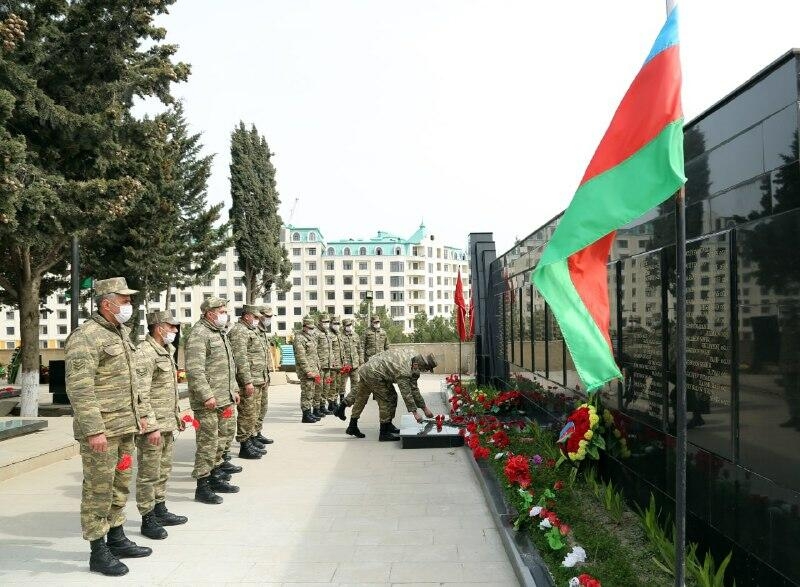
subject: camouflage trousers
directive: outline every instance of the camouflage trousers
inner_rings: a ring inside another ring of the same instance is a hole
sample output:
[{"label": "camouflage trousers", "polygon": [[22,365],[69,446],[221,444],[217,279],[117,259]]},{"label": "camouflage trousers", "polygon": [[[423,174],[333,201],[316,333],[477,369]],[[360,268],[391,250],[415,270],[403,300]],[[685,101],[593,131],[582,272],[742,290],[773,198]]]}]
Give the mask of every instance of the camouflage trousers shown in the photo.
[{"label": "camouflage trousers", "polygon": [[[335,375],[335,371],[330,369],[322,369],[320,374],[321,378],[321,382],[315,385],[313,405],[316,408],[320,407],[324,400],[330,399],[331,388],[333,384],[332,381]],[[330,378],[331,382],[327,382]]]},{"label": "camouflage trousers", "polygon": [[[213,468],[221,464],[223,453],[229,449],[236,432],[236,411],[234,403],[221,408],[210,409],[193,406],[194,417],[200,422],[200,427],[196,433],[196,445],[195,464],[192,474],[193,478],[202,478],[208,476]],[[226,407],[232,408],[233,414],[227,418],[222,417]]]},{"label": "camouflage trousers", "polygon": [[348,373],[342,376],[341,394],[344,394],[346,387],[346,382],[350,380],[350,389],[345,396],[344,400],[347,405],[354,405],[355,400],[360,377],[357,367]]},{"label": "camouflage trousers", "polygon": [[317,386],[312,378],[311,380],[300,375],[300,387],[301,385],[300,402],[301,410],[305,411],[313,409],[314,405],[314,398]]},{"label": "camouflage trousers", "polygon": [[356,395],[351,413],[351,418],[359,418],[368,401],[371,392],[379,406],[379,418],[381,423],[391,422],[396,413],[398,399],[398,395],[392,383],[379,380],[360,379],[357,389]]},{"label": "camouflage trousers", "polygon": [[147,440],[147,434],[136,435],[137,458],[138,466],[136,480],[136,499],[139,512],[143,515],[153,510],[156,504],[164,502],[166,497],[166,486],[172,467],[174,447],[174,436],[172,431],[161,433],[161,443],[158,447],[151,445]]},{"label": "camouflage trousers", "polygon": [[122,525],[126,520],[125,509],[132,473],[131,467],[121,471],[117,470],[117,463],[126,454],[132,457],[134,450],[134,433],[113,437],[108,437],[108,452],[92,452],[87,441],[83,438],[79,443],[83,469],[83,478],[80,517],[83,539],[90,541],[104,537],[110,528]]},{"label": "camouflage trousers", "polygon": [[255,429],[255,433],[259,433],[262,429],[264,420],[268,409],[268,399],[269,381],[262,387],[262,391],[259,396],[258,416]]},{"label": "camouflage trousers", "polygon": [[261,407],[261,398],[264,386],[255,386],[253,394],[249,397],[246,396],[242,388],[239,392],[241,399],[238,408],[236,440],[237,442],[241,443],[257,433],[260,429],[257,425],[259,414]]},{"label": "camouflage trousers", "polygon": [[339,372],[339,368],[335,369],[331,369],[327,371],[328,375],[332,381],[328,388],[326,397],[324,396],[326,400],[331,401],[338,401],[339,390],[341,383],[343,375]]}]

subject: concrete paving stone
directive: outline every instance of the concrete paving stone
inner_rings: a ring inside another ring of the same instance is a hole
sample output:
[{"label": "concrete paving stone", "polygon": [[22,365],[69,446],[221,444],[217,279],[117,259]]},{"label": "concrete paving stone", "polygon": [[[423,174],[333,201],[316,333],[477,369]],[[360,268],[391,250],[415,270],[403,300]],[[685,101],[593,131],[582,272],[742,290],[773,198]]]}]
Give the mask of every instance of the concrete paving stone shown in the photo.
[{"label": "concrete paving stone", "polygon": [[408,545],[423,546],[433,544],[434,533],[423,530],[399,530],[391,533],[387,533],[377,529],[375,530],[358,531],[355,545]]},{"label": "concrete paving stone", "polygon": [[516,581],[516,577],[513,571],[507,563],[482,561],[480,562],[464,562],[463,566],[465,582],[482,582],[491,581],[510,582],[512,583]]},{"label": "concrete paving stone", "polygon": [[504,562],[508,560],[507,555],[502,545],[497,545],[488,543],[477,546],[463,545],[458,545],[457,549],[458,553],[458,560],[468,562]]},{"label": "concrete paving stone", "polygon": [[290,562],[288,563],[254,563],[243,578],[245,580],[256,580],[268,582],[286,582],[290,583],[305,582],[315,582],[330,583],[337,567],[337,563],[325,562],[312,562],[298,563]]},{"label": "concrete paving stone", "polygon": [[[400,562],[405,560],[405,550],[408,546],[398,545],[357,545],[353,553],[353,561],[376,562],[386,563],[389,562]],[[417,545],[410,548],[418,549]]]},{"label": "concrete paving stone", "polygon": [[395,583],[420,582],[447,582],[464,583],[464,570],[461,563],[453,562],[429,562],[421,564],[400,562],[391,564],[390,582]]},{"label": "concrete paving stone", "polygon": [[402,562],[415,562],[419,563],[428,562],[460,562],[458,555],[458,550],[456,546],[451,544],[447,545],[443,544],[436,544],[423,548],[416,546],[405,546],[403,554]]},{"label": "concrete paving stone", "polygon": [[355,562],[340,563],[337,567],[334,575],[333,580],[339,583],[345,582],[348,583],[387,583],[389,579],[390,567],[388,564],[382,562],[366,561],[353,561]]}]

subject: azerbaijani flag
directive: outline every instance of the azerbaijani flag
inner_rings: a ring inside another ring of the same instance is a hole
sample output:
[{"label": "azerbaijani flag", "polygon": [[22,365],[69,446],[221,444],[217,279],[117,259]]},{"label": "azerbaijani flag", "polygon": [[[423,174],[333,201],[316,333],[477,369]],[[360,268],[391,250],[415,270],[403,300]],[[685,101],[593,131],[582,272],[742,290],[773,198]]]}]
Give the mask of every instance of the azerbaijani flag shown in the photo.
[{"label": "azerbaijani flag", "polygon": [[681,103],[681,74],[678,37],[678,6],[672,9],[644,64],[622,100],[580,183],[532,275],[532,281],[548,303],[558,322],[578,373],[589,392],[622,375],[614,360],[609,332],[610,317],[607,278],[607,262],[615,231],[672,196],[685,182],[683,148],[683,117]]}]

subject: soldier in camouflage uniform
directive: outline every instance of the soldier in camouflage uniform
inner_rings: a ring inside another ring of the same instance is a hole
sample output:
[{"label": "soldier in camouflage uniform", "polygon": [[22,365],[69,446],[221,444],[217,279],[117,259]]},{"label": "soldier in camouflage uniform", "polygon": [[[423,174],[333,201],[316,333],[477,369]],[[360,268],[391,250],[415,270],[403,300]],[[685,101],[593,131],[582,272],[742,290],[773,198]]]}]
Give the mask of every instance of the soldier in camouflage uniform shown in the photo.
[{"label": "soldier in camouflage uniform", "polygon": [[130,296],[138,292],[128,288],[125,278],[117,277],[95,282],[97,312],[71,333],[66,342],[66,390],[72,404],[74,415],[73,426],[75,438],[79,441],[83,470],[81,509],[81,523],[83,538],[91,543],[90,570],[113,576],[125,575],[129,569],[119,558],[149,556],[151,548],[139,547],[124,535],[125,509],[131,477],[130,461],[134,448],[134,434],[156,428],[141,408],[136,371],[135,348],[129,339],[130,329],[124,325],[134,314]]},{"label": "soldier in camouflage uniform", "polygon": [[195,463],[192,476],[198,480],[194,500],[210,504],[219,504],[223,499],[215,492],[234,493],[239,491],[239,487],[227,483],[231,473],[241,472],[241,468],[223,460],[223,454],[236,432],[235,404],[240,401],[236,379],[236,368],[231,347],[225,329],[228,322],[227,299],[211,297],[201,302],[202,317],[192,328],[186,343],[186,369],[191,408],[201,427],[197,430]]},{"label": "soldier in camouflage uniform", "polygon": [[326,400],[328,399],[333,382],[333,371],[332,366],[334,350],[333,349],[333,340],[334,336],[330,330],[330,316],[326,313],[320,313],[317,318],[318,322],[318,328],[316,332],[317,342],[317,351],[320,369],[321,382],[316,385],[314,397],[314,409],[313,413],[315,417],[322,418],[332,413],[326,409]]},{"label": "soldier in camouflage uniform", "polygon": [[[345,408],[354,403],[359,380],[359,368],[361,364],[361,358],[362,352],[360,339],[354,331],[354,322],[352,318],[345,318],[343,321],[344,331],[341,335],[342,356],[343,362],[343,368],[347,368],[347,372],[340,374],[341,382],[339,403],[336,408],[335,413],[340,419],[345,420]],[[347,380],[350,380],[350,390],[346,397],[344,395]]]},{"label": "soldier in camouflage uniform", "polygon": [[381,327],[381,322],[379,316],[373,316],[371,322],[371,328],[364,331],[361,347],[361,363],[364,364],[374,355],[389,349],[387,333]]},{"label": "soldier in camouflage uniform", "polygon": [[257,420],[261,402],[260,398],[264,390],[268,376],[267,369],[267,358],[268,348],[258,331],[258,326],[261,316],[261,307],[247,304],[243,308],[241,318],[228,333],[236,365],[236,375],[241,399],[238,412],[236,441],[240,444],[239,458],[260,459],[266,452],[264,445],[255,440]]},{"label": "soldier in camouflage uniform", "polygon": [[417,410],[422,409],[427,417],[433,416],[422,397],[417,384],[421,371],[432,371],[437,364],[432,353],[425,357],[416,354],[413,350],[397,348],[373,356],[369,361],[360,367],[360,379],[349,425],[345,433],[360,438],[365,437],[358,428],[357,422],[367,402],[370,392],[373,393],[379,407],[380,428],[379,441],[399,440],[399,430],[392,423],[397,407],[397,394],[393,384],[397,384],[407,409],[420,422],[422,417]]},{"label": "soldier in camouflage uniform", "polygon": [[331,340],[331,355],[330,364],[331,370],[330,377],[332,380],[327,397],[327,412],[333,414],[338,407],[341,385],[344,380],[340,372],[343,365],[342,342],[341,317],[337,316],[333,316],[331,320],[329,336]]},{"label": "soldier in camouflage uniform", "polygon": [[264,444],[272,444],[274,441],[262,434],[263,423],[268,409],[268,395],[270,380],[270,372],[277,370],[274,361],[272,351],[275,346],[275,344],[269,334],[273,313],[272,307],[268,306],[261,306],[261,318],[259,323],[258,332],[267,349],[267,375],[265,385],[259,399],[259,405],[255,440]]},{"label": "soldier in camouflage uniform", "polygon": [[148,334],[136,353],[141,407],[148,415],[148,423],[157,426],[156,430],[136,436],[138,463],[136,482],[137,507],[142,517],[141,533],[150,539],[164,539],[168,535],[163,526],[185,524],[189,519],[169,512],[165,504],[166,486],[172,467],[175,429],[182,430],[186,427],[179,414],[176,370],[174,359],[175,348],[173,344],[180,323],[167,311],[158,311],[147,314]]},{"label": "soldier in camouflage uniform", "polygon": [[317,350],[317,339],[314,321],[311,316],[305,316],[302,321],[302,330],[295,333],[293,344],[296,373],[300,381],[301,389],[300,402],[301,406],[303,423],[314,423],[320,421],[312,412],[314,395],[317,385],[321,381],[319,361]]}]

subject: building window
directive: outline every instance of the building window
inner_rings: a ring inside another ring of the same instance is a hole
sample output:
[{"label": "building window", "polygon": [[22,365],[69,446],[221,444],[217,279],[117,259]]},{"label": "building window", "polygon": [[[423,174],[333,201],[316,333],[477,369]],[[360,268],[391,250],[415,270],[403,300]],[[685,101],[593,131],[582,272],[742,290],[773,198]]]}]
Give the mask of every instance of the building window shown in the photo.
[{"label": "building window", "polygon": [[316,301],[318,297],[318,296],[317,292],[313,291],[312,292],[308,292],[308,299],[312,301]]},{"label": "building window", "polygon": [[301,263],[297,262],[298,263],[292,263],[292,271],[301,271]]},{"label": "building window", "polygon": [[282,292],[277,292],[277,300],[280,301],[285,301],[286,299],[286,292],[280,291]]},{"label": "building window", "polygon": [[390,279],[390,287],[403,287],[404,285],[404,277],[402,276],[391,276]]},{"label": "building window", "polygon": [[292,255],[295,256],[300,256],[302,252],[302,249],[298,247],[294,247],[293,249],[292,247]]},{"label": "building window", "polygon": [[280,316],[285,316],[286,314],[286,307],[284,306],[279,306],[277,309],[277,314]]},{"label": "building window", "polygon": [[344,314],[347,315],[352,315],[353,313],[353,306],[344,306],[343,311]]},{"label": "building window", "polygon": [[317,285],[318,281],[316,276],[309,276],[307,279],[307,285],[311,286],[315,286]]},{"label": "building window", "polygon": [[395,250],[395,255],[400,256],[398,255],[402,255],[402,249],[399,247],[398,246]]},{"label": "building window", "polygon": [[390,294],[390,300],[393,302],[403,301],[404,299],[404,292],[400,291],[391,291]]},{"label": "building window", "polygon": [[278,322],[278,330],[282,330],[282,331],[286,330],[286,322]]},{"label": "building window", "polygon": [[297,242],[298,242],[301,240],[301,236],[299,232],[294,232],[292,235],[292,241]]},{"label": "building window", "polygon": [[300,286],[301,284],[301,278],[299,277],[294,277],[293,279],[292,277],[292,282],[293,286]]},{"label": "building window", "polygon": [[171,303],[175,303],[176,301],[176,294],[172,293],[174,294],[170,294],[170,301]]},{"label": "building window", "polygon": [[351,261],[343,261],[343,267],[342,267],[344,271],[352,271],[353,269],[353,262]]},{"label": "building window", "polygon": [[375,255],[379,255],[378,256],[383,254],[382,248],[380,247],[376,247],[375,251]]},{"label": "building window", "polygon": [[379,262],[375,262],[375,269],[378,270],[382,270],[383,268],[383,262],[377,261]]},{"label": "building window", "polygon": [[266,292],[266,294],[262,297],[264,303],[270,303],[271,301],[271,292]]},{"label": "building window", "polygon": [[13,341],[7,341],[5,344],[5,348],[8,349],[12,349],[12,351],[15,347],[15,342]]},{"label": "building window", "polygon": [[309,247],[307,251],[308,255],[312,256],[316,256],[316,247]]},{"label": "building window", "polygon": [[[67,311],[65,310],[58,310],[57,313],[57,318],[62,320],[67,319]],[[13,311],[12,313],[12,319],[13,317]]]},{"label": "building window", "polygon": [[191,308],[184,308],[183,311],[184,317],[187,318],[191,318]]},{"label": "building window", "polygon": [[353,298],[353,291],[349,290],[343,292],[343,299],[348,300],[352,300]]},{"label": "building window", "polygon": [[59,325],[58,328],[58,334],[61,335],[66,335],[67,333],[67,326],[65,325]]},{"label": "building window", "polygon": [[366,247],[360,247],[359,250],[359,255],[364,256],[368,253],[367,252]]},{"label": "building window", "polygon": [[368,270],[368,262],[363,261],[358,263],[358,268],[360,271],[364,271]]},{"label": "building window", "polygon": [[325,263],[325,267],[324,267],[326,271],[333,271],[335,268],[335,262],[333,261],[326,261]]},{"label": "building window", "polygon": [[12,309],[11,311],[6,311],[6,319],[9,320],[14,320],[15,316],[15,313]]},{"label": "building window", "polygon": [[46,325],[41,325],[40,328],[40,334],[43,335],[47,335],[48,333],[48,329]]},{"label": "building window", "polygon": [[239,302],[243,301],[243,293],[241,292],[235,292],[234,295],[234,300],[235,302]]},{"label": "building window", "polygon": [[186,303],[191,303],[192,299],[192,297],[191,293],[184,293],[183,296],[183,301]]},{"label": "building window", "polygon": [[316,271],[317,267],[315,260],[310,262],[307,262],[307,270],[310,271]]},{"label": "building window", "polygon": [[302,299],[301,296],[301,292],[293,292],[293,300],[295,301],[299,301]]},{"label": "building window", "polygon": [[390,307],[390,315],[393,317],[399,317],[404,316],[404,308],[401,306],[394,306]]},{"label": "building window", "polygon": [[203,287],[212,287],[213,285],[213,281],[212,279],[208,279],[203,282]]},{"label": "building window", "polygon": [[366,299],[366,291],[362,291],[360,292],[359,293],[359,299],[363,301],[364,300]]},{"label": "building window", "polygon": [[235,277],[234,280],[234,286],[240,287],[243,286],[243,278],[241,277]]},{"label": "building window", "polygon": [[350,256],[351,254],[351,250],[349,247],[345,247],[342,252],[343,255],[346,256]]},{"label": "building window", "polygon": [[374,292],[375,294],[375,296],[374,296],[376,300],[381,299],[381,300],[384,299],[384,292],[383,290],[379,290]]},{"label": "building window", "polygon": [[390,272],[403,272],[404,270],[404,262],[400,261],[390,262]]},{"label": "building window", "polygon": [[326,300],[334,300],[335,298],[335,292],[333,291],[327,291],[325,292],[326,298]]},{"label": "building window", "polygon": [[308,236],[310,242],[311,241],[316,241],[316,233],[314,232],[310,232]]},{"label": "building window", "polygon": [[335,255],[335,251],[333,247],[329,247],[327,250],[327,255],[329,256],[333,256]]},{"label": "building window", "polygon": [[218,281],[219,288],[220,287],[226,287],[227,285],[227,279],[225,278],[220,278]]},{"label": "building window", "polygon": [[384,283],[384,277],[382,276],[376,276],[374,279],[375,285],[383,285]]},{"label": "building window", "polygon": [[297,307],[293,308],[293,315],[297,316],[301,316],[302,314],[302,308],[300,307]]},{"label": "building window", "polygon": [[335,306],[327,306],[326,309],[326,313],[327,313],[332,316],[333,315],[335,314]]},{"label": "building window", "polygon": [[360,277],[359,278],[359,285],[368,285],[368,277],[364,276]]},{"label": "building window", "polygon": [[335,276],[329,275],[331,276],[325,276],[325,285],[334,285],[335,283]]},{"label": "building window", "polygon": [[343,284],[346,285],[352,285],[353,283],[353,277],[351,276],[344,276],[343,279]]},{"label": "building window", "polygon": [[57,298],[57,300],[58,304],[63,305],[65,305],[67,302],[65,295],[59,295]]},{"label": "building window", "polygon": [[13,326],[8,326],[7,328],[6,326],[6,331],[7,335],[14,335],[15,333],[15,327]]}]

